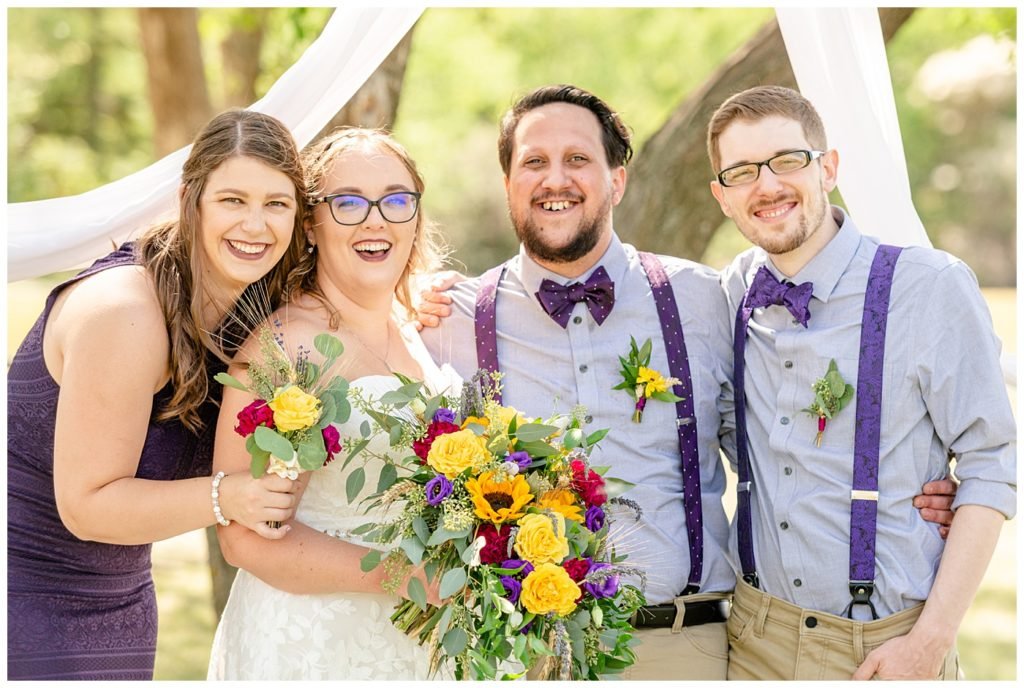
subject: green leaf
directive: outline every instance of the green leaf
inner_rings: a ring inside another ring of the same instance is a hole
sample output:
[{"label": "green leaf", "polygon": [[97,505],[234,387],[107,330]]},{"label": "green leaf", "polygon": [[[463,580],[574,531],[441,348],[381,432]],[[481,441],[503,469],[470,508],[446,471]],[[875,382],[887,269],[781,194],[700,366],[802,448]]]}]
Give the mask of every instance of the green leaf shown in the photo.
[{"label": "green leaf", "polygon": [[609,428],[605,428],[596,431],[587,436],[586,441],[586,446],[591,446],[596,444],[602,440],[606,436],[610,430]]},{"label": "green leaf", "polygon": [[671,392],[667,391],[657,392],[652,393],[651,398],[665,402],[674,403],[683,400],[683,397],[678,396]]},{"label": "green leaf", "polygon": [[851,385],[847,384],[842,395],[838,400],[838,409],[841,409],[847,405],[853,398],[855,394],[855,388]]},{"label": "green leaf", "polygon": [[426,400],[425,404],[424,419],[429,423],[440,406],[443,400],[443,396],[439,395]]},{"label": "green leaf", "polygon": [[640,348],[638,356],[638,360],[642,366],[647,367],[650,361],[652,349],[652,341],[649,337]]},{"label": "green leaf", "polygon": [[522,658],[523,655],[526,649],[527,640],[527,636],[523,634],[518,634],[513,645],[513,653],[518,658]]},{"label": "green leaf", "polygon": [[417,578],[409,578],[407,586],[407,595],[421,610],[426,611],[427,605],[426,592],[422,582]]},{"label": "green leaf", "polygon": [[530,442],[544,439],[551,435],[559,430],[559,427],[537,423],[530,423],[520,426],[516,431],[516,438],[521,441],[526,442]]},{"label": "green leaf", "polygon": [[464,568],[453,568],[448,571],[442,576],[439,587],[439,595],[441,599],[447,599],[464,588],[468,579],[467,573]]},{"label": "green leaf", "polygon": [[367,447],[370,440],[364,439],[356,443],[344,460],[342,466],[347,466],[350,461]]},{"label": "green leaf", "polygon": [[315,336],[313,341],[315,349],[326,359],[335,359],[341,356],[344,350],[342,342],[336,337],[327,333],[322,333]]},{"label": "green leaf", "polygon": [[382,553],[377,550],[371,550],[360,559],[360,567],[362,572],[370,572],[380,564]]},{"label": "green leaf", "polygon": [[509,439],[506,435],[502,434],[494,437],[487,446],[488,451],[497,456],[503,456],[507,451],[509,443]]},{"label": "green leaf", "polygon": [[417,516],[411,523],[413,530],[422,543],[426,544],[430,536],[429,528],[425,520],[421,516]]},{"label": "green leaf", "polygon": [[453,657],[459,654],[465,649],[468,639],[466,632],[461,628],[456,627],[448,631],[444,636],[442,641],[442,645],[447,655]]},{"label": "green leaf", "polygon": [[302,469],[308,471],[315,470],[323,466],[327,456],[322,435],[319,430],[314,433],[311,433],[304,442],[300,444],[296,449],[299,465]]},{"label": "green leaf", "polygon": [[469,528],[457,531],[449,531],[442,526],[431,534],[427,542],[427,546],[432,546],[441,544],[447,541],[469,536],[471,529]]},{"label": "green leaf", "polygon": [[556,455],[559,451],[542,441],[526,442],[521,441],[516,446],[517,450],[526,451],[531,457],[536,459]]},{"label": "green leaf", "polygon": [[623,495],[630,489],[635,486],[635,484],[618,478],[605,476],[605,491],[609,499]]},{"label": "green leaf", "polygon": [[364,420],[360,425],[360,435],[364,438],[368,438],[371,434],[371,426],[369,420]]},{"label": "green leaf", "polygon": [[453,610],[453,605],[448,604],[443,607],[444,610],[439,621],[437,626],[438,634],[443,637],[448,630]]},{"label": "green leaf", "polygon": [[335,422],[338,424],[344,424],[349,420],[351,412],[351,406],[346,396],[339,397],[335,396],[336,412]]},{"label": "green leaf", "polygon": [[403,393],[399,390],[393,390],[386,393],[379,398],[379,403],[383,405],[388,405],[400,408],[412,401],[413,397]]},{"label": "green leaf", "polygon": [[349,504],[354,501],[361,491],[365,483],[365,469],[361,466],[351,472],[346,481],[346,493]]},{"label": "green leaf", "polygon": [[397,480],[397,469],[394,464],[387,463],[382,467],[377,487],[377,492],[382,493],[393,485],[394,485]]},{"label": "green leaf", "polygon": [[585,440],[584,434],[582,430],[578,428],[572,428],[565,432],[562,443],[565,448],[570,449],[582,446]]},{"label": "green leaf", "polygon": [[214,380],[225,386],[234,388],[242,391],[249,392],[248,388],[241,382],[232,376],[225,372],[220,372],[214,376]]},{"label": "green leaf", "polygon": [[253,477],[258,479],[265,474],[267,466],[269,462],[269,453],[256,445],[255,438],[253,433],[246,437],[245,446],[251,457],[250,471]]},{"label": "green leaf", "polygon": [[418,565],[422,560],[425,548],[422,542],[416,537],[411,537],[401,540],[400,546],[413,565]]},{"label": "green leaf", "polygon": [[270,453],[284,461],[290,461],[293,456],[293,448],[291,442],[275,431],[263,426],[258,426],[254,433],[256,445],[261,449]]},{"label": "green leaf", "polygon": [[397,446],[401,443],[403,431],[403,426],[400,424],[396,424],[389,429],[389,438],[390,446],[393,447]]},{"label": "green leaf", "polygon": [[333,394],[326,393],[320,398],[321,404],[321,415],[317,427],[321,429],[325,428],[333,422],[337,413],[337,404]]}]

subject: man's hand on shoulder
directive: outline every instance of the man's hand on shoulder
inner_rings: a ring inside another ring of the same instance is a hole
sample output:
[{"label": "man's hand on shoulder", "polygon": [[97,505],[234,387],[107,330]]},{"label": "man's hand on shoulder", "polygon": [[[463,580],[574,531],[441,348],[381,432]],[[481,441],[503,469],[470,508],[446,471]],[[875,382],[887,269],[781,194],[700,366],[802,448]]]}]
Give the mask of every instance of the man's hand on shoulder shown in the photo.
[{"label": "man's hand on shoulder", "polygon": [[453,286],[468,279],[464,274],[449,270],[436,273],[431,277],[419,294],[415,323],[417,330],[421,330],[425,327],[439,327],[442,318],[448,317],[451,313],[452,298],[445,292]]}]

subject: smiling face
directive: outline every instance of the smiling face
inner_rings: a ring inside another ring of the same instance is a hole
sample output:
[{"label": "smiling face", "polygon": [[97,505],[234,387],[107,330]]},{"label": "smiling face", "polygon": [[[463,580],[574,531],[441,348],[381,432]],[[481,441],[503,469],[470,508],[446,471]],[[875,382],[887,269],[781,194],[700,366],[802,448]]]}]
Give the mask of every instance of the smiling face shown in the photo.
[{"label": "smiling face", "polygon": [[[330,283],[351,298],[362,301],[366,297],[380,300],[391,299],[409,261],[419,221],[418,213],[410,222],[396,223],[387,221],[376,206],[371,208],[368,216],[359,225],[341,225],[334,220],[327,203],[318,203],[313,212],[312,225],[307,234],[318,252],[317,279],[323,284]],[[416,188],[411,174],[396,155],[367,141],[338,155],[325,179],[322,196],[342,193],[357,194],[373,201],[396,192],[415,192]]]},{"label": "smiling face", "polygon": [[[832,236],[832,217],[829,211],[828,194],[835,186],[838,159],[834,149],[801,169],[781,174],[774,173],[766,166],[761,166],[758,180],[741,186],[724,187],[716,181],[711,182],[712,192],[726,216],[732,219],[745,237],[771,255],[804,254],[812,257]],[[736,120],[723,130],[718,140],[721,170],[743,163],[764,161],[785,151],[815,149],[807,140],[799,121],[781,116],[771,116],[756,120]]]},{"label": "smiling face", "polygon": [[612,207],[618,204],[625,188],[626,172],[624,167],[610,168],[606,159],[599,122],[593,113],[582,107],[565,103],[551,103],[532,110],[523,115],[515,130],[510,169],[505,181],[509,211],[517,235],[531,257],[553,271],[570,276],[582,274],[603,254],[612,238]]},{"label": "smiling face", "polygon": [[227,159],[210,173],[199,201],[200,239],[203,251],[205,271],[214,290],[233,297],[268,273],[285,253],[291,241],[297,205],[295,185],[287,175],[251,157],[236,156]]}]

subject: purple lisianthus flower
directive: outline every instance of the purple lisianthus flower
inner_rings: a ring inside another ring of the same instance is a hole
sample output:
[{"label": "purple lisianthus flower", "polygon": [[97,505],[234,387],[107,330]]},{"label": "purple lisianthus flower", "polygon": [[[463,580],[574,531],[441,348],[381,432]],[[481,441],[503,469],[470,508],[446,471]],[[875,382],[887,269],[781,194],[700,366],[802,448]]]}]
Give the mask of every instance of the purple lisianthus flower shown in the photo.
[{"label": "purple lisianthus flower", "polygon": [[439,474],[425,484],[425,490],[427,502],[430,506],[437,506],[449,496],[453,493],[453,484],[444,475]]},{"label": "purple lisianthus flower", "polygon": [[[582,586],[584,590],[595,598],[607,598],[612,597],[617,593],[619,582],[619,576],[616,574],[592,581],[585,580]],[[598,562],[593,564],[588,574],[588,578],[592,577],[594,573],[602,569],[609,568],[610,564],[601,562]]]},{"label": "purple lisianthus flower", "polygon": [[521,593],[521,583],[517,578],[510,576],[501,576],[499,579],[507,592],[506,598],[513,604],[517,604]]},{"label": "purple lisianthus flower", "polygon": [[528,469],[532,464],[532,459],[526,451],[516,451],[506,456],[504,460],[507,462],[517,465],[520,471]]},{"label": "purple lisianthus flower", "polygon": [[527,561],[519,559],[509,559],[502,562],[501,567],[507,569],[518,569],[523,566],[521,571],[516,576],[524,577],[533,571],[534,569],[533,565]]},{"label": "purple lisianthus flower", "polygon": [[603,528],[605,524],[605,512],[601,507],[592,505],[587,508],[584,518],[585,520],[584,524],[586,528],[592,532],[597,532]]},{"label": "purple lisianthus flower", "polygon": [[440,422],[455,423],[455,413],[451,409],[440,407],[435,412],[433,418],[433,422]]}]

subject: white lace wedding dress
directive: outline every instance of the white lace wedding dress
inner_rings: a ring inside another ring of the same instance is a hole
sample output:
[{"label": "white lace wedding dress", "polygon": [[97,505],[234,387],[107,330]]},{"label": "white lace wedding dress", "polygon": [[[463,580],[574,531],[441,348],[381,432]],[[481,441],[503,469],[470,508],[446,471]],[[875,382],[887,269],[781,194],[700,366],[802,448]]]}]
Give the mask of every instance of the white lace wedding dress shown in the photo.
[{"label": "white lace wedding dress", "polygon": [[[423,680],[428,678],[428,650],[392,626],[390,616],[399,597],[385,594],[351,593],[305,595],[286,593],[270,586],[244,570],[239,570],[215,636],[207,676],[212,680]],[[351,530],[378,517],[373,513],[365,514],[359,499],[375,490],[383,462],[371,459],[364,464],[356,457],[343,472],[340,459],[313,473],[294,517],[302,523],[348,541],[378,549],[382,547],[350,534]],[[356,379],[350,384],[363,390],[363,395],[377,398],[401,385],[394,376],[373,375]],[[428,358],[417,355],[429,388],[440,391],[452,386],[456,376],[439,370]],[[347,475],[359,465],[366,469],[365,485],[362,496],[349,504],[345,490]],[[349,421],[338,426],[341,436],[357,436],[365,415],[353,407]],[[389,449],[387,436],[376,436],[372,450],[385,455]]]}]

